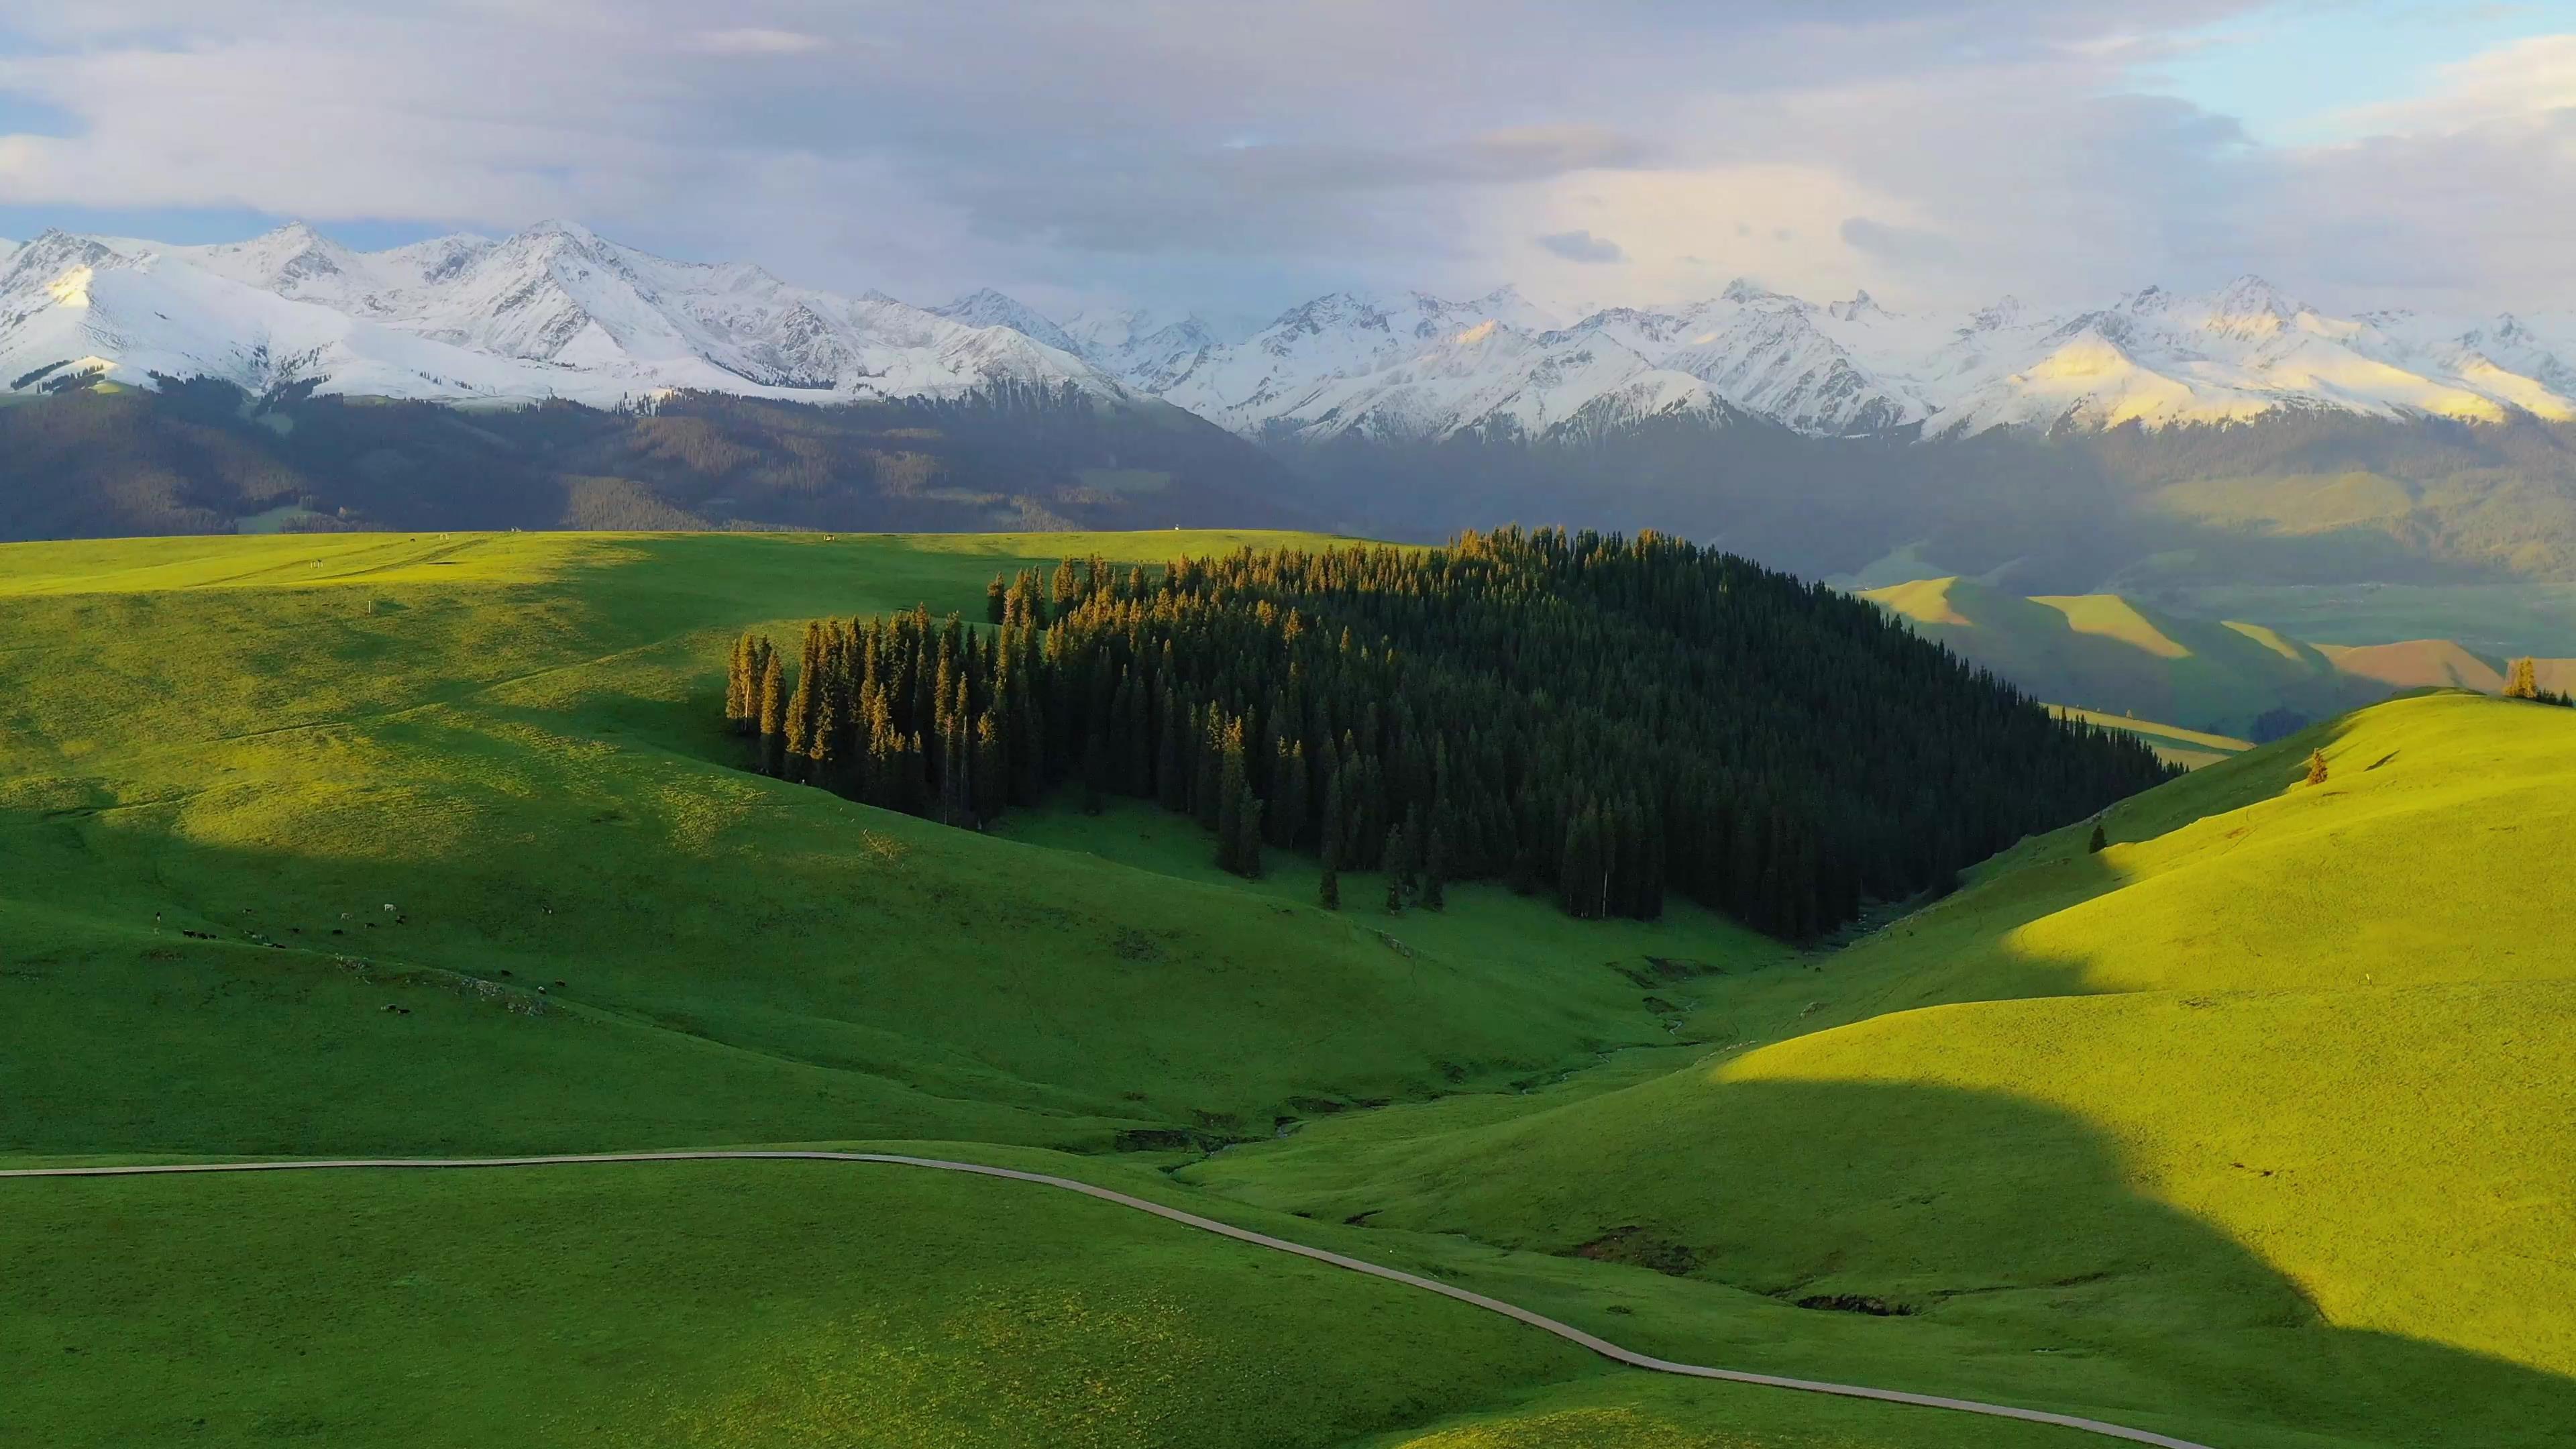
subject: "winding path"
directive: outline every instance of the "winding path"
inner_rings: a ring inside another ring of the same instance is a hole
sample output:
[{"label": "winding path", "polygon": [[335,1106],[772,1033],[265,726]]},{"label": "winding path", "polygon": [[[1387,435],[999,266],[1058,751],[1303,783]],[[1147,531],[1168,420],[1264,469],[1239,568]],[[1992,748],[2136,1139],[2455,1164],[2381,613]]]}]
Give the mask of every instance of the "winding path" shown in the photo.
[{"label": "winding path", "polygon": [[472,1159],[350,1159],[18,1169],[0,1170],[0,1178],[87,1177],[358,1169],[466,1169],[679,1161],[806,1160],[895,1165],[1027,1182],[1089,1196],[1203,1231],[1438,1294],[1528,1324],[1623,1364],[1662,1373],[1978,1414],[2062,1427],[2109,1438],[2172,1449],[2210,1449],[2194,1442],[2082,1417],[1966,1400],[1685,1364],[1631,1351],[1570,1325],[1508,1303],[1435,1280],[1238,1227],[1074,1179],[981,1164],[878,1153],[769,1150],[608,1153]]}]

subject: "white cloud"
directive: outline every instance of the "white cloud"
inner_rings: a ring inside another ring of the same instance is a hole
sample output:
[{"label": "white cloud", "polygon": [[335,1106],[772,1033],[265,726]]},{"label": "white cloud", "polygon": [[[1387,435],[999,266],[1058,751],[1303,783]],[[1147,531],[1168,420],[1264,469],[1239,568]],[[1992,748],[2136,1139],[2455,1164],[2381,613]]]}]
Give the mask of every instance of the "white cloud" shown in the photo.
[{"label": "white cloud", "polygon": [[1618,244],[1604,237],[1595,237],[1589,230],[1577,229],[1540,236],[1534,240],[1541,249],[1561,259],[1579,264],[1594,265],[1622,262],[1626,254]]},{"label": "white cloud", "polygon": [[2576,34],[2529,37],[2438,68],[2434,85],[2421,95],[2356,110],[2337,118],[2345,133],[2414,135],[2456,132],[2479,126],[2544,120],[2550,113],[2576,107]]},{"label": "white cloud", "polygon": [[2150,16],[2111,0],[1842,0],[1830,7],[1684,7],[1648,0],[1574,7],[1524,0],[1294,0],[1248,9],[1169,0],[1063,7],[976,0],[737,0],[714,30],[694,0],[92,0],[10,15],[0,47],[0,93],[71,118],[68,135],[0,137],[0,204],[94,208],[202,207],[497,228],[568,214],[649,247],[752,259],[821,284],[939,297],[983,282],[1066,295],[1117,292],[1266,310],[1332,284],[1481,289],[1507,279],[1563,295],[1632,287],[1636,301],[1705,293],[1734,273],[1821,295],[1861,286],[1912,301],[2084,300],[2151,281],[2190,285],[2253,269],[2331,302],[2335,287],[2478,297],[2516,306],[2576,303],[2562,259],[2576,191],[2566,106],[2576,101],[2576,38],[2537,39],[2452,67],[2429,93],[2370,113],[2364,142],[2298,151],[2259,147],[2225,117],[2129,91],[2140,56],[2166,53],[2248,5],[2241,0],[2173,0]]},{"label": "white cloud", "polygon": [[761,28],[743,28],[700,32],[695,38],[697,47],[709,54],[743,56],[776,56],[808,54],[831,48],[832,42],[825,37],[796,31]]}]

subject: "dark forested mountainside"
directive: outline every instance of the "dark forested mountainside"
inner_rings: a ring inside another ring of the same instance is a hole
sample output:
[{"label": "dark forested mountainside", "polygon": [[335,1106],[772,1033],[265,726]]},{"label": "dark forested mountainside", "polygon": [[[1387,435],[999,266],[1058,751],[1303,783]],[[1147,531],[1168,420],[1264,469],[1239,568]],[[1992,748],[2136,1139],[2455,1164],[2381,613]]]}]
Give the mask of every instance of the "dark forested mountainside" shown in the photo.
[{"label": "dark forested mountainside", "polygon": [[221,382],[163,379],[159,392],[80,390],[0,409],[0,539],[232,532],[236,527],[425,529],[802,527],[879,532],[1298,525],[1298,488],[1276,461],[1210,424],[1157,401],[1120,409],[1067,393],[997,391],[969,398],[826,407],[701,394],[673,396],[646,410],[600,410],[560,402],[508,410],[303,396],[291,390],[257,399]]},{"label": "dark forested mountainside", "polygon": [[1250,551],[1148,571],[1083,561],[993,584],[989,633],[915,614],[809,624],[794,662],[764,637],[737,644],[726,712],[765,770],[894,809],[972,824],[1068,781],[1192,814],[1216,834],[1219,864],[1255,875],[1264,847],[1316,852],[1329,870],[1380,869],[1433,904],[1444,881],[1493,878],[1552,893],[1575,915],[1654,917],[1674,891],[1783,937],[1805,937],[1854,918],[1865,900],[1914,894],[2028,833],[2064,824],[2171,773],[2135,740],[2066,723],[1862,601],[1667,537],[1508,530],[1433,550]]}]

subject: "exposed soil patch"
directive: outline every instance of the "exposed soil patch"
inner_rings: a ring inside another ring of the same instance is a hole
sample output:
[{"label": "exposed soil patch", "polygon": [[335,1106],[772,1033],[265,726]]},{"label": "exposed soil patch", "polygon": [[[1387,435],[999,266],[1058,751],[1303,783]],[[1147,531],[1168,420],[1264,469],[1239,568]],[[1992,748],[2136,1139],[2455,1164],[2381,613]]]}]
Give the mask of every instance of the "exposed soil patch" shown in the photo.
[{"label": "exposed soil patch", "polygon": [[1876,1317],[1893,1317],[1912,1316],[1916,1310],[1910,1306],[1871,1296],[1847,1294],[1813,1295],[1795,1300],[1795,1306],[1804,1309],[1858,1313]]},{"label": "exposed soil patch", "polygon": [[1686,1245],[1654,1235],[1650,1230],[1634,1225],[1617,1228],[1574,1249],[1573,1255],[1590,1260],[1641,1267],[1672,1276],[1687,1276],[1698,1265],[1698,1253]]}]

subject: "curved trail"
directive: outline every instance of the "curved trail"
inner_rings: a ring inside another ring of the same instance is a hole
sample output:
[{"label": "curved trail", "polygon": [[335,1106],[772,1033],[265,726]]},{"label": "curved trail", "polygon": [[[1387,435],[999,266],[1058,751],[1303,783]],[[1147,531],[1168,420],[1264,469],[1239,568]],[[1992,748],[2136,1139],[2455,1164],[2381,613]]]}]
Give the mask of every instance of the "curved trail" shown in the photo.
[{"label": "curved trail", "polygon": [[1528,1324],[1618,1362],[1661,1373],[1955,1411],[2034,1422],[2167,1449],[2210,1449],[2194,1442],[2086,1418],[1974,1401],[1685,1364],[1631,1351],[1575,1327],[1506,1302],[1420,1276],[1234,1226],[1078,1180],[982,1164],[877,1153],[777,1150],[711,1150],[558,1155],[475,1159],[356,1159],[148,1165],[0,1170],[0,1178],[139,1176],[195,1173],[370,1169],[457,1169],[712,1160],[809,1160],[897,1165],[1027,1182],[1078,1193],[1204,1231],[1444,1296]]}]

